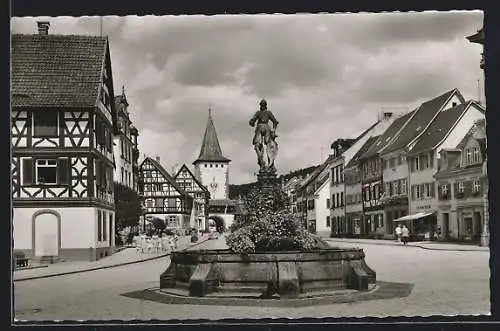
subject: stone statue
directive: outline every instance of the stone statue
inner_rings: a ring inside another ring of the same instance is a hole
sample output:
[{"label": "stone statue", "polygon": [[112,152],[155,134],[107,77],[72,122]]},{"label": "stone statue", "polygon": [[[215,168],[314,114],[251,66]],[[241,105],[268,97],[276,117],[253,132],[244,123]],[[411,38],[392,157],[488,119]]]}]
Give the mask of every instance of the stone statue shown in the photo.
[{"label": "stone statue", "polygon": [[[253,139],[253,143],[257,156],[259,166],[261,171],[268,170],[275,170],[274,165],[274,161],[278,152],[278,145],[276,141],[276,129],[279,122],[276,119],[271,111],[267,109],[267,102],[263,99],[260,103],[260,110],[256,112],[249,123],[251,127],[255,127],[255,134]],[[269,120],[273,124],[272,128],[269,124]]]}]

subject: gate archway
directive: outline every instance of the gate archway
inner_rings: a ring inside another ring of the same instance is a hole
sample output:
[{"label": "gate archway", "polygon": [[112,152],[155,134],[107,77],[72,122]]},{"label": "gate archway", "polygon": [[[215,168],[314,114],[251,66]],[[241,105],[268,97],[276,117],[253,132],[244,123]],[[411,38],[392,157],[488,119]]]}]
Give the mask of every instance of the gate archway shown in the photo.
[{"label": "gate archway", "polygon": [[220,233],[223,233],[225,230],[225,222],[223,218],[223,217],[215,215],[210,215],[208,218],[209,222],[211,219],[215,224],[215,230]]}]

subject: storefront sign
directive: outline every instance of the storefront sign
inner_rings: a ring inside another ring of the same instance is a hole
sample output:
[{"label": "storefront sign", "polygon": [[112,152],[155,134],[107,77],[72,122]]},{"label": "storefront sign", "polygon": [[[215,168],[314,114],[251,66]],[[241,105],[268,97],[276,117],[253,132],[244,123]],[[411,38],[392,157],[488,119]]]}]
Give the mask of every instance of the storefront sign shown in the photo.
[{"label": "storefront sign", "polygon": [[431,205],[423,205],[421,206],[416,206],[416,209],[419,210],[426,210],[431,209]]}]

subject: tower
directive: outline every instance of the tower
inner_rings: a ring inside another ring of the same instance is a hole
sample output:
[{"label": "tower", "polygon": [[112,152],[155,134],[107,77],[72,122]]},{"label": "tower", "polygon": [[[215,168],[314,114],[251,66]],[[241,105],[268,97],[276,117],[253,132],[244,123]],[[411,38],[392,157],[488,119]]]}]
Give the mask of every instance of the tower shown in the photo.
[{"label": "tower", "polygon": [[229,199],[229,164],[231,160],[223,156],[212,117],[211,111],[209,108],[209,114],[200,152],[199,157],[192,163],[195,167],[195,175],[200,182],[205,186],[206,186],[210,193],[210,199]]}]

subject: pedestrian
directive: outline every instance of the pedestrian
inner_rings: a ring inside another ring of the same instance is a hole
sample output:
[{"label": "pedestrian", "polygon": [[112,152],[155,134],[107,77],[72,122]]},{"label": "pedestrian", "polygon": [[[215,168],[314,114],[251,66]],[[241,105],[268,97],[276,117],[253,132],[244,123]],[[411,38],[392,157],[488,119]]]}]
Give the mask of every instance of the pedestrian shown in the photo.
[{"label": "pedestrian", "polygon": [[407,246],[408,241],[409,237],[409,229],[405,226],[407,225],[403,225],[403,227],[401,231],[401,235],[402,239],[404,245]]},{"label": "pedestrian", "polygon": [[169,240],[170,252],[172,252],[176,249],[175,248],[174,236],[170,236]]},{"label": "pedestrian", "polygon": [[395,230],[396,238],[397,238],[397,242],[401,242],[401,238],[402,232],[401,224],[398,224],[398,225]]},{"label": "pedestrian", "polygon": [[178,246],[178,242],[179,238],[176,232],[174,235],[174,246],[177,251]]}]

